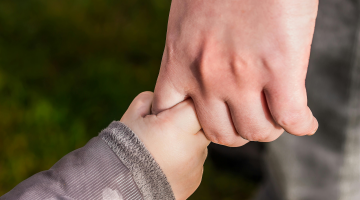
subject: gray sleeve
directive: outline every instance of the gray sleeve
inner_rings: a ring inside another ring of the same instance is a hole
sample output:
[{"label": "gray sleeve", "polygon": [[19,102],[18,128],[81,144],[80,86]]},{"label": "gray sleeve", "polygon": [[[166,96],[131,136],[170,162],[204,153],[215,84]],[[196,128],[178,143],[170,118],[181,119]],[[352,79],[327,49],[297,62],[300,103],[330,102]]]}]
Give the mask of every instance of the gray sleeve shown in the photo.
[{"label": "gray sleeve", "polygon": [[119,122],[112,122],[109,126],[100,133],[99,136],[92,139],[83,147],[68,154],[61,159],[49,170],[37,173],[24,181],[0,198],[0,200],[23,200],[27,199],[62,200],[92,200],[90,199],[102,200],[175,200],[171,187],[159,166],[145,147],[133,132],[123,124]]}]

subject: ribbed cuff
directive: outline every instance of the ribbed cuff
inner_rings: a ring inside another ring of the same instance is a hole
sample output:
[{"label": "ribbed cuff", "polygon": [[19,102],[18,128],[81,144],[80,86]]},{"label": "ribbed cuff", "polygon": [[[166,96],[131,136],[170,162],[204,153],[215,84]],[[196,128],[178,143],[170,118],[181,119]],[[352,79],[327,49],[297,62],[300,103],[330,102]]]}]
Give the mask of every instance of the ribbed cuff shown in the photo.
[{"label": "ribbed cuff", "polygon": [[122,123],[118,121],[113,121],[109,126],[100,133],[100,136],[109,146],[122,162],[131,172],[134,180],[142,194],[143,194],[144,200],[175,200],[174,194],[168,181],[165,175],[148,150],[132,130]]}]

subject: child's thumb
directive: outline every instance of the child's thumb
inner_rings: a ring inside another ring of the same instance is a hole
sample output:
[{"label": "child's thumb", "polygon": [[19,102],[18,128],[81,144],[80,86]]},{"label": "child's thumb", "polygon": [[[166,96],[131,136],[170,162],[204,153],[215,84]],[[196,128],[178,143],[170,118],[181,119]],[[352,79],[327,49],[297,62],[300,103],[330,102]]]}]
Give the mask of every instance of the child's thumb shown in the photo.
[{"label": "child's thumb", "polygon": [[128,109],[125,113],[123,117],[124,118],[136,119],[144,117],[147,115],[151,114],[151,106],[153,99],[153,93],[148,91],[140,93],[140,94],[133,100]]}]

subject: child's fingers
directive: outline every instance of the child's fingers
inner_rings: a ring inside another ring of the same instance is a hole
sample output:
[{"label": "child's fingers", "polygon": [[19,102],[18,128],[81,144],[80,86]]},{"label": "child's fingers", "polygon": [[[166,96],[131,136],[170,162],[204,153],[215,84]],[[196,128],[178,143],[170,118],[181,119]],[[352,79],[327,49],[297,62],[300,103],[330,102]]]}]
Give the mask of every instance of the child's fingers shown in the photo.
[{"label": "child's fingers", "polygon": [[201,128],[200,124],[198,120],[193,102],[191,99],[187,99],[171,108],[162,112],[157,115],[158,119],[161,120],[161,123],[167,123],[175,130],[182,130],[183,132],[195,135]]},{"label": "child's fingers", "polygon": [[123,119],[128,118],[133,120],[138,118],[143,117],[150,114],[151,110],[151,106],[153,98],[153,93],[148,91],[140,93],[134,100],[133,100],[128,109],[120,121],[123,121]]},{"label": "child's fingers", "polygon": [[201,147],[206,148],[211,142],[211,141],[207,139],[203,131],[201,130],[197,132],[195,136],[196,136],[197,140],[197,141],[200,145]]},{"label": "child's fingers", "polygon": [[202,166],[204,164],[208,154],[208,148],[207,148],[211,141],[207,139],[203,131],[201,130],[192,138],[188,138],[191,139],[191,145],[189,148],[193,153],[197,152],[198,157],[199,155],[199,160]]}]

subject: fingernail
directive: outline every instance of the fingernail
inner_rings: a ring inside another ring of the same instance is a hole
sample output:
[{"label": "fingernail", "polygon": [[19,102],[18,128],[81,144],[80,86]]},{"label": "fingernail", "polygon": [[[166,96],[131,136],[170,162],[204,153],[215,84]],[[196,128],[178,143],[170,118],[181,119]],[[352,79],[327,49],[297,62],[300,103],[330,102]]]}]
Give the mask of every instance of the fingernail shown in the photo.
[{"label": "fingernail", "polygon": [[317,132],[319,125],[317,120],[315,118],[316,127],[312,133],[310,134],[308,134],[308,136],[312,136],[313,135]]},{"label": "fingernail", "polygon": [[315,134],[317,130],[317,128],[315,131],[310,134],[307,135],[310,136],[311,136]]}]

